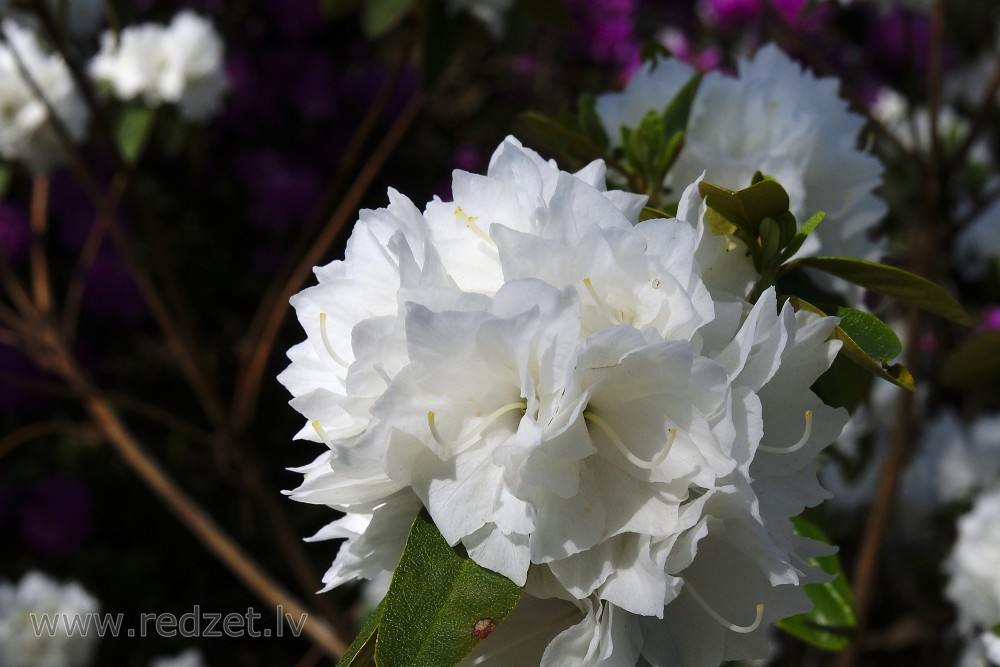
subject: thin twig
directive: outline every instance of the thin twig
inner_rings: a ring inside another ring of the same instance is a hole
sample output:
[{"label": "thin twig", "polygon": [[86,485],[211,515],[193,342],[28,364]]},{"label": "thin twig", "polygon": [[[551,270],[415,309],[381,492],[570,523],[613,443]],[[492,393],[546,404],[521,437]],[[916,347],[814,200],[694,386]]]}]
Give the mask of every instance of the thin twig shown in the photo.
[{"label": "thin twig", "polygon": [[87,422],[82,423],[78,422],[51,420],[28,423],[0,439],[0,460],[8,455],[18,447],[33,440],[50,435],[64,433],[74,433],[80,435],[85,441],[96,442],[100,439],[97,431],[91,423]]},{"label": "thin twig", "polygon": [[30,250],[30,259],[33,297],[36,310],[43,315],[47,314],[52,306],[51,290],[45,246],[45,240],[48,224],[47,220],[48,216],[49,182],[48,177],[43,174],[39,174],[34,177],[32,192],[30,215],[30,225],[32,233],[32,238]]},{"label": "thin twig", "polygon": [[249,343],[249,353],[241,367],[242,371],[236,384],[233,412],[233,422],[238,432],[248,424],[259,394],[262,380],[274,343],[288,310],[287,300],[299,290],[317,262],[328,252],[330,246],[337,239],[349,220],[355,213],[364,195],[388,158],[413,122],[425,102],[422,93],[416,93],[400,114],[357,176],[354,182],[318,237],[298,263],[296,269],[277,293],[263,301],[269,308],[258,311],[260,317],[265,318],[258,337]]},{"label": "thin twig", "polygon": [[70,340],[74,337],[79,311],[86,282],[86,278],[97,256],[101,246],[111,226],[114,222],[118,205],[130,177],[130,172],[120,172],[113,177],[109,190],[98,211],[94,225],[90,229],[77,261],[73,276],[67,289],[62,316],[62,329],[64,337]]},{"label": "thin twig", "polygon": [[190,497],[144,449],[113,410],[108,402],[99,396],[58,339],[52,329],[47,334],[59,372],[81,401],[97,427],[126,463],[210,552],[226,565],[243,584],[265,602],[276,606],[281,605],[287,613],[304,619],[304,631],[317,644],[321,646],[332,656],[340,655],[346,648],[346,644],[322,617],[311,612],[267,573]]}]

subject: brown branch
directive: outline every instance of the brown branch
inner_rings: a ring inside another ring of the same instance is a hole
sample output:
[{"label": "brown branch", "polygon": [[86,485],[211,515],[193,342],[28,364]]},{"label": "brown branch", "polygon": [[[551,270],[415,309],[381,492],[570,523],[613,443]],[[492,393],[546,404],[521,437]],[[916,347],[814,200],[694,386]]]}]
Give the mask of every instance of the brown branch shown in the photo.
[{"label": "brown branch", "polygon": [[0,439],[0,460],[8,455],[18,447],[33,440],[50,435],[62,433],[76,433],[86,440],[92,442],[98,442],[99,434],[92,424],[66,421],[48,420],[30,423],[21,427]]},{"label": "brown branch", "polygon": [[306,634],[332,656],[340,655],[346,648],[346,643],[320,616],[312,613],[267,573],[193,500],[143,448],[107,402],[96,393],[59,340],[54,331],[49,330],[46,337],[60,374],[81,401],[97,427],[125,462],[196,537],[217,558],[251,591],[262,600],[275,606],[280,605],[289,613],[296,617],[304,617]]},{"label": "brown branch", "polygon": [[124,190],[127,186],[131,172],[119,172],[112,180],[110,188],[98,211],[94,225],[90,229],[77,261],[73,276],[67,289],[62,316],[62,330],[64,337],[71,340],[74,336],[87,275],[111,226],[114,222],[117,208]]},{"label": "brown branch", "polygon": [[238,433],[248,425],[259,395],[262,380],[274,343],[288,310],[287,300],[300,289],[316,263],[322,259],[356,211],[364,195],[388,158],[411,125],[424,103],[424,96],[418,92],[404,108],[362,169],[343,199],[315,241],[311,245],[281,289],[267,295],[263,302],[267,307],[258,311],[258,317],[265,318],[259,335],[249,343],[247,356],[242,364],[236,387],[233,409],[233,423]]},{"label": "brown branch", "polygon": [[36,310],[43,316],[49,312],[52,306],[51,289],[45,247],[45,238],[47,233],[48,221],[49,180],[45,174],[39,174],[34,177],[32,192],[30,215],[30,225],[32,233],[32,238],[30,250],[30,264],[31,268],[33,297]]}]

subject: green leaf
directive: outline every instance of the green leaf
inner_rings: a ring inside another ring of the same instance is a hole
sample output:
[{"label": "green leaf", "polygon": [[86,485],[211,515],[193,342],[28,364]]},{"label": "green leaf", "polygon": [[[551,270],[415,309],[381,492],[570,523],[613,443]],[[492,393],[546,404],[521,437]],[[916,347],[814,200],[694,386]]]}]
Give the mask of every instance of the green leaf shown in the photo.
[{"label": "green leaf", "polygon": [[737,192],[703,181],[699,183],[699,192],[706,200],[707,205],[735,225],[744,230],[753,239],[758,238],[760,222],[766,218],[777,219],[789,211],[789,198],[783,187],[774,180],[766,179]]},{"label": "green leaf", "polygon": [[918,275],[893,267],[865,260],[840,257],[809,257],[797,260],[785,266],[803,266],[822,271],[877,292],[903,300],[929,312],[936,314],[969,327],[975,322],[954,297],[940,286]]},{"label": "green leaf", "polygon": [[705,199],[707,206],[727,221],[743,231],[750,238],[757,238],[757,232],[756,226],[752,225],[740,199],[735,192],[702,180],[699,184],[699,192]]},{"label": "green leaf", "polygon": [[989,332],[972,337],[961,344],[944,359],[940,374],[940,381],[946,386],[960,388],[971,387],[994,381],[1000,377],[1000,332]]},{"label": "green leaf", "polygon": [[366,667],[374,657],[378,631],[381,622],[385,603],[384,599],[370,615],[358,634],[347,650],[340,658],[336,667]]},{"label": "green leaf", "polygon": [[[885,357],[873,358],[841,325],[832,331],[831,338],[842,340],[841,354],[873,375],[909,390],[915,389],[915,382],[909,370],[901,364],[888,365]],[[869,330],[865,325],[855,329],[855,333],[862,337],[863,342],[871,348],[874,353],[881,354],[893,347],[893,339],[898,345],[898,339],[889,327],[882,322],[882,327],[891,333],[891,339],[883,330],[873,325]],[[795,309],[809,311],[821,315],[827,315],[828,313],[798,297],[789,297]],[[849,320],[848,327],[853,326]]]},{"label": "green leaf", "polygon": [[528,111],[520,114],[515,124],[515,134],[527,144],[555,158],[563,168],[573,170],[581,168],[592,161],[604,157],[604,152],[586,138],[560,124],[553,119],[536,112]]},{"label": "green leaf", "polygon": [[663,124],[666,136],[673,136],[678,132],[686,132],[691,110],[703,77],[701,73],[691,78],[674,97],[664,111]]},{"label": "green leaf", "polygon": [[424,510],[415,520],[385,600],[376,648],[376,663],[381,667],[400,667],[404,665],[420,665],[424,667],[450,667],[463,659],[513,610],[522,595],[523,589],[501,575],[481,567],[469,558],[463,549],[449,546]]},{"label": "green leaf", "polygon": [[415,0],[366,0],[363,6],[361,20],[365,35],[370,38],[376,38],[388,32],[402,21],[406,16],[412,12]]},{"label": "green leaf", "polygon": [[673,218],[676,216],[665,211],[645,205],[640,212],[639,220],[644,221],[654,219],[668,219]]},{"label": "green leaf", "polygon": [[838,355],[828,370],[821,375],[811,387],[812,391],[826,404],[832,407],[842,407],[853,413],[857,407],[867,396],[871,385],[872,377],[865,369],[847,359],[844,355]]},{"label": "green leaf", "polygon": [[991,632],[995,635],[1000,636],[1000,623],[996,624],[998,625],[994,625],[991,629]]},{"label": "green leaf", "polygon": [[128,106],[119,117],[115,129],[116,143],[126,164],[134,164],[141,154],[147,142],[154,124],[155,110],[141,106]]},{"label": "green leaf", "polygon": [[[836,555],[811,558],[810,562],[818,566],[825,572],[834,577],[830,582],[818,584],[808,584],[802,587],[814,606],[811,611],[779,621],[776,625],[786,632],[822,649],[833,651],[842,650],[852,641],[856,624],[853,597],[843,572],[839,559]],[[796,534],[828,544],[831,542],[819,528],[800,517],[793,519]]]},{"label": "green leaf", "polygon": [[825,212],[817,212],[802,225],[796,232],[790,243],[788,245],[782,255],[782,261],[786,261],[792,257],[802,246],[808,237],[825,217]]},{"label": "green leaf", "polygon": [[902,351],[902,346],[895,332],[877,317],[866,312],[845,307],[839,307],[832,313],[841,319],[840,326],[864,351],[868,356],[878,361],[888,361],[900,355]]}]

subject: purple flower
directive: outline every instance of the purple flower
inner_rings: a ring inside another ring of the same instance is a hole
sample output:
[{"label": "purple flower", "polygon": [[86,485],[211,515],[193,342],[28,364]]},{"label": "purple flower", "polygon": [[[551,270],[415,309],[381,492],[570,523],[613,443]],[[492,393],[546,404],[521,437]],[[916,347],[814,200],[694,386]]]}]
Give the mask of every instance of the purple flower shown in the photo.
[{"label": "purple flower", "polygon": [[21,540],[28,548],[46,557],[57,557],[71,555],[84,545],[91,532],[91,500],[87,489],[79,481],[63,475],[53,475],[28,485],[23,489],[18,515]]},{"label": "purple flower", "polygon": [[247,189],[250,199],[250,221],[256,226],[266,228],[281,228],[302,223],[319,199],[323,188],[319,177],[313,170],[289,157],[268,149],[244,152],[236,160],[236,173]]},{"label": "purple flower", "polygon": [[634,34],[636,4],[635,0],[566,0],[567,7],[574,20],[575,26],[573,37],[577,49],[595,62],[617,64],[620,68],[638,59],[639,45]]},{"label": "purple flower", "polygon": [[31,234],[27,212],[19,206],[12,203],[0,202],[0,252],[3,252],[7,260],[14,265],[26,260],[31,239]]},{"label": "purple flower", "polygon": [[989,305],[984,308],[981,315],[981,321],[976,331],[986,332],[989,331],[1000,331],[1000,305]]}]

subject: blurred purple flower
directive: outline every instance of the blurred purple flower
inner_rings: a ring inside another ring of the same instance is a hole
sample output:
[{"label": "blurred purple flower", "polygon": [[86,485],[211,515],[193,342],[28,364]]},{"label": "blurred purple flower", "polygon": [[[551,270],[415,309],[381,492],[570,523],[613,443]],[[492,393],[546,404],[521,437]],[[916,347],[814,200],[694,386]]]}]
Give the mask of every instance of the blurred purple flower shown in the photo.
[{"label": "blurred purple flower", "polygon": [[717,69],[722,65],[723,59],[722,51],[718,47],[712,46],[699,51],[683,31],[669,27],[660,34],[660,40],[664,45],[674,56],[701,71],[711,71]]},{"label": "blurred purple flower", "polygon": [[261,149],[243,153],[236,159],[236,174],[248,190],[250,198],[250,220],[255,226],[276,229],[302,223],[319,199],[323,188],[319,176],[310,168],[270,149]]},{"label": "blurred purple flower", "polygon": [[989,305],[984,308],[981,315],[981,321],[976,330],[981,332],[994,331],[1000,331],[1000,305]]},{"label": "blurred purple flower", "polygon": [[[706,22],[723,29],[732,29],[745,30],[746,23],[760,20],[766,16],[765,7],[762,0],[704,0],[701,4],[700,8]],[[793,28],[809,33],[820,32],[832,18],[832,13],[829,7],[821,6],[806,10],[808,0],[772,0],[774,7]]]},{"label": "blurred purple flower", "polygon": [[147,312],[145,302],[131,275],[121,262],[117,255],[106,246],[98,255],[87,274],[82,306],[90,313],[101,318],[118,322],[128,325],[133,325],[139,322]]},{"label": "blurred purple flower", "polygon": [[638,60],[639,44],[634,33],[637,4],[636,0],[566,0],[566,4],[575,24],[573,38],[577,49],[595,62],[616,64],[620,67],[624,67]]},{"label": "blurred purple flower", "polygon": [[15,203],[0,202],[0,250],[11,264],[17,264],[26,259],[31,239],[31,234],[27,212]]},{"label": "blurred purple flower", "polygon": [[65,475],[53,475],[28,485],[23,490],[19,505],[18,517],[21,538],[26,547],[46,557],[56,557],[72,555],[84,545],[91,532],[91,500],[87,489],[80,482]]},{"label": "blurred purple flower", "polygon": [[932,37],[932,28],[930,16],[913,13],[897,5],[892,10],[877,18],[868,36],[867,49],[881,69],[887,70],[890,75],[911,74],[922,80],[926,75],[929,64],[930,45]]}]

